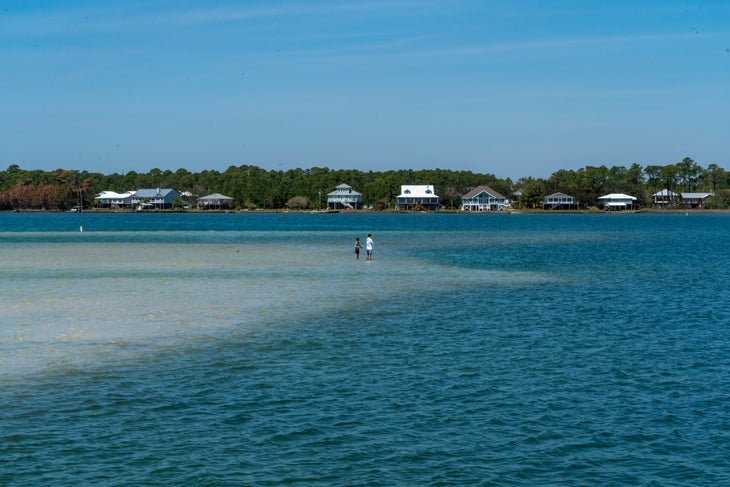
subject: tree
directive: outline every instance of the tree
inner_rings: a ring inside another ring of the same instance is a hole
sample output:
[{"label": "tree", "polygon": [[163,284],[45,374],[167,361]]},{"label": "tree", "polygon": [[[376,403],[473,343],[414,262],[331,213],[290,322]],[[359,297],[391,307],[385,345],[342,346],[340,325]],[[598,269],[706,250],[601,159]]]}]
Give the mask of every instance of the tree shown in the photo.
[{"label": "tree", "polygon": [[442,196],[442,200],[449,202],[448,207],[452,209],[456,207],[460,197],[462,194],[458,191],[456,187],[448,186],[443,189]]},{"label": "tree", "polygon": [[662,180],[661,173],[662,175],[662,167],[657,165],[650,165],[646,167],[644,171],[647,177],[647,183],[652,193],[655,193],[659,191],[658,185]]},{"label": "tree", "polygon": [[520,185],[522,190],[522,194],[520,198],[520,205],[526,208],[537,208],[541,203],[545,195],[545,185],[543,180],[531,178],[520,179],[517,184]]},{"label": "tree", "polygon": [[387,209],[388,207],[389,202],[388,198],[382,198],[375,201],[374,201],[373,205],[372,205],[375,210],[379,211],[383,211]]},{"label": "tree", "polygon": [[713,194],[717,192],[717,184],[726,178],[725,170],[715,164],[710,164],[707,168],[703,173],[702,178],[709,182],[711,186]]},{"label": "tree", "polygon": [[677,185],[679,178],[679,168],[674,164],[662,167],[661,174],[662,179],[664,182],[665,188],[670,191],[677,192]]},{"label": "tree", "polygon": [[172,208],[175,209],[180,209],[184,208],[188,205],[187,204],[182,198],[178,197],[172,202]]},{"label": "tree", "polygon": [[296,196],[291,198],[286,202],[285,207],[292,209],[304,209],[308,207],[309,203],[307,198],[302,196]]},{"label": "tree", "polygon": [[701,169],[697,163],[692,159],[686,156],[681,162],[676,165],[678,175],[682,183],[683,189],[686,191],[693,191],[696,189],[698,180],[701,173]]},{"label": "tree", "polygon": [[[364,205],[386,208],[392,205],[403,184],[431,184],[445,206],[458,207],[459,196],[477,186],[486,184],[507,197],[513,197],[515,189],[522,190],[521,203],[529,207],[538,207],[544,194],[560,191],[573,196],[585,206],[595,205],[598,197],[608,192],[622,192],[634,195],[644,202],[649,201],[650,194],[664,188],[677,192],[705,188],[716,193],[730,188],[730,173],[713,163],[705,170],[689,157],[676,164],[647,166],[645,170],[636,162],[630,166],[589,166],[576,170],[558,170],[547,179],[523,178],[514,183],[509,179],[500,179],[493,175],[441,169],[425,170],[393,170],[380,172],[352,170],[334,170],[324,167],[314,167],[310,169],[268,170],[252,165],[231,166],[223,173],[211,170],[193,173],[181,168],[174,172],[153,168],[147,173],[106,174],[60,169],[52,171],[24,170],[13,164],[4,171],[0,170],[0,209],[68,209],[104,190],[122,192],[141,188],[170,187],[180,191],[189,191],[199,196],[217,192],[233,197],[236,207],[257,208],[283,208],[293,197],[305,198],[309,208],[312,202],[324,202],[324,197],[339,184],[346,183],[362,194]],[[725,194],[715,201],[724,202]]]},{"label": "tree", "polygon": [[579,194],[576,195],[578,200],[587,206],[596,206],[598,198],[605,191],[608,180],[608,169],[603,165],[598,167],[592,166],[588,166],[578,171],[580,184],[579,189]]}]

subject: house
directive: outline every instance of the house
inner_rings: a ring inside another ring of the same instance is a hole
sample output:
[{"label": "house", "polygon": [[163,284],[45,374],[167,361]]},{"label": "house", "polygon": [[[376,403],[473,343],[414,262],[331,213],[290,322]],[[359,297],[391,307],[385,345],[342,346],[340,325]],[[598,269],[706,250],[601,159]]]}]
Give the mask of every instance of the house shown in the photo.
[{"label": "house", "polygon": [[663,190],[653,194],[652,197],[653,206],[655,207],[662,208],[676,203],[679,198],[679,194],[675,193],[668,189],[663,189]]},{"label": "house", "polygon": [[181,196],[178,192],[173,189],[158,189],[140,189],[135,192],[131,199],[132,206],[136,206],[138,210],[147,209],[168,209],[172,207],[173,201]]},{"label": "house", "polygon": [[488,186],[482,185],[471,190],[461,197],[461,211],[488,211],[503,210],[507,208],[507,199],[502,195]]},{"label": "house", "polygon": [[687,208],[702,208],[705,206],[706,200],[714,195],[714,193],[681,193],[679,199],[681,204]]},{"label": "house", "polygon": [[134,193],[133,191],[129,191],[120,194],[113,191],[103,191],[94,198],[97,202],[97,206],[100,208],[128,208],[132,206],[131,200]]},{"label": "house", "polygon": [[598,199],[603,205],[606,210],[619,210],[634,209],[637,205],[637,198],[629,195],[618,193],[614,193],[598,197]]},{"label": "house", "polygon": [[335,190],[327,194],[327,208],[335,210],[346,209],[362,209],[363,205],[362,198],[362,194],[353,190],[351,186],[343,183],[335,187]]},{"label": "house", "polygon": [[439,206],[439,197],[435,194],[432,185],[401,185],[401,193],[396,200],[396,209],[405,210],[438,210]]},{"label": "house", "polygon": [[212,210],[229,209],[233,208],[234,204],[233,198],[218,193],[214,193],[197,199],[197,208],[200,210]]},{"label": "house", "polygon": [[568,195],[561,192],[556,192],[543,198],[543,204],[542,202],[543,209],[554,209],[552,210],[561,209],[578,209],[578,203],[573,196]]}]

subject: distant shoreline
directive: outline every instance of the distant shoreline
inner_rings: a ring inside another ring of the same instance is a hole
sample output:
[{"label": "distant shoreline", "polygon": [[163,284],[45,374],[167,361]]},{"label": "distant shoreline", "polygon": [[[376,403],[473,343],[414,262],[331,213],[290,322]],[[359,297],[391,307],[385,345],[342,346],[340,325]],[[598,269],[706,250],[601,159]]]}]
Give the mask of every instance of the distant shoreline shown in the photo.
[{"label": "distant shoreline", "polygon": [[274,214],[279,213],[284,214],[288,213],[297,214],[334,214],[338,213],[351,214],[391,214],[395,215],[422,214],[445,214],[488,215],[529,214],[542,215],[577,214],[597,215],[604,214],[608,215],[631,214],[730,214],[730,209],[663,209],[643,208],[634,210],[612,211],[592,209],[588,210],[553,210],[531,209],[516,209],[500,211],[482,211],[484,212],[453,210],[423,211],[379,210],[355,210],[334,212],[323,210],[295,210],[277,209],[235,210],[198,210],[194,209],[182,210],[161,209],[138,211],[131,209],[86,209],[81,212],[31,209],[23,210],[5,210],[0,213],[55,213],[59,214],[80,213],[105,214],[128,214],[132,213],[147,214]]}]

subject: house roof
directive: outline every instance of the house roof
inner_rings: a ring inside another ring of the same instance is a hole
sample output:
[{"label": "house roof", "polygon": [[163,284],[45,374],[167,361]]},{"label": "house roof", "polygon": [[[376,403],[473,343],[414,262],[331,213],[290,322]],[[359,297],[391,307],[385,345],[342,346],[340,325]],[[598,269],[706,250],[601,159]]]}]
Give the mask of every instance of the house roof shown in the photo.
[{"label": "house roof", "polygon": [[397,197],[420,198],[438,198],[438,196],[434,193],[433,186],[429,185],[401,185],[401,194]]},{"label": "house roof", "polygon": [[340,190],[349,190],[346,194],[355,195],[360,195],[362,194],[358,192],[353,190],[351,186],[348,185],[343,183],[343,184],[336,186],[335,191],[328,193],[328,196],[332,196],[345,194]]},{"label": "house roof", "polygon": [[228,200],[233,200],[233,198],[231,197],[226,196],[219,193],[212,193],[212,194],[202,197],[198,198],[198,201],[202,200],[204,201],[209,200],[213,201]]},{"label": "house roof", "polygon": [[712,193],[681,193],[681,198],[686,199],[702,199],[715,195]]},{"label": "house roof", "polygon": [[163,189],[159,188],[153,189],[147,188],[137,190],[134,194],[135,198],[148,198],[165,197],[171,193],[176,191],[174,189],[166,188]]},{"label": "house roof", "polygon": [[558,192],[545,196],[545,199],[552,198],[552,199],[557,198],[575,198],[572,196],[561,192]]},{"label": "house roof", "polygon": [[133,191],[128,191],[124,193],[117,193],[113,191],[101,191],[94,199],[122,199],[127,198],[135,194]]},{"label": "house roof", "polygon": [[674,193],[673,191],[666,189],[664,189],[652,195],[653,196],[655,197],[660,196],[677,196],[677,193]]},{"label": "house roof", "polygon": [[463,195],[462,198],[473,198],[478,195],[484,192],[497,199],[504,199],[505,197],[499,193],[488,186],[484,185],[480,185]]},{"label": "house roof", "polygon": [[630,200],[634,201],[638,199],[637,198],[629,195],[618,193],[612,193],[600,197],[597,199],[602,200]]}]

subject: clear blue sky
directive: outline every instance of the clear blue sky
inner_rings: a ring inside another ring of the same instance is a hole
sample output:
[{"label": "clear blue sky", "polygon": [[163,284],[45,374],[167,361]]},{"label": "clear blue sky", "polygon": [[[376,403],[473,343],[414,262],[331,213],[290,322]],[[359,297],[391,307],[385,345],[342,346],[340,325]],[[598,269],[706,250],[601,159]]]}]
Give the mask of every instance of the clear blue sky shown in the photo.
[{"label": "clear blue sky", "polygon": [[714,162],[730,171],[730,2],[682,0],[564,0],[516,0],[228,1],[150,0],[103,2],[86,0],[0,1],[0,168],[16,163],[24,169],[79,169],[107,173],[161,169],[224,170],[230,165],[249,164],[271,169],[323,167],[368,170],[439,168],[491,173],[501,177],[547,177],[558,169],[575,169],[589,165],[671,164],[689,155],[704,167]]}]

